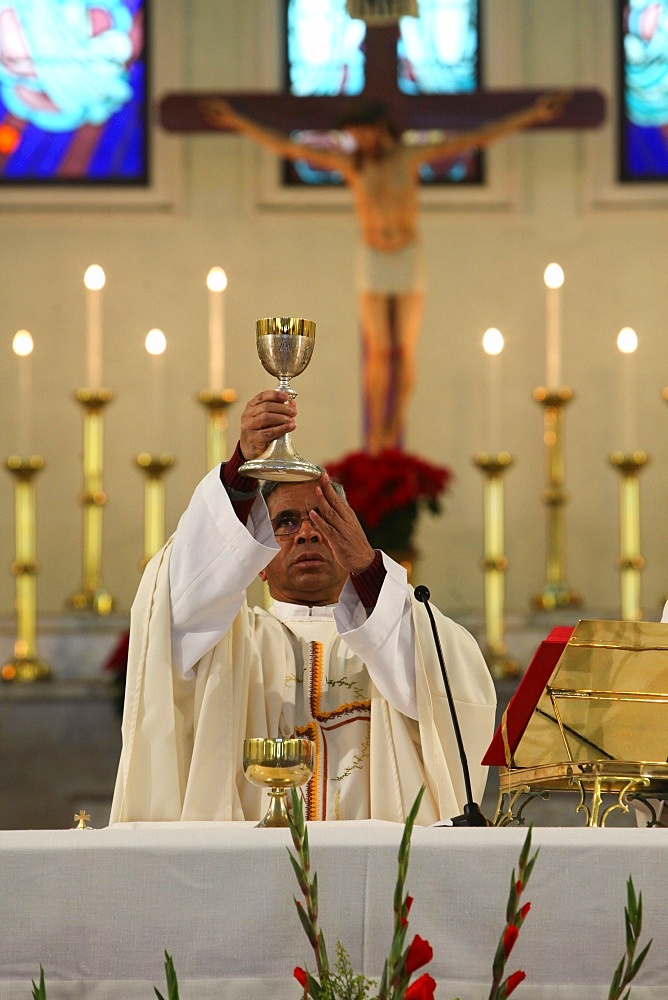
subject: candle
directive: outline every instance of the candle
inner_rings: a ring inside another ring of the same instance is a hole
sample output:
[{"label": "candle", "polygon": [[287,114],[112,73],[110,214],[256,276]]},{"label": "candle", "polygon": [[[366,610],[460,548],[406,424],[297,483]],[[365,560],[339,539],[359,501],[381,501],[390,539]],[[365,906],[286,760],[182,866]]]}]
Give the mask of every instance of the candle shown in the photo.
[{"label": "candle", "polygon": [[102,384],[102,328],[101,291],[105,284],[105,273],[101,266],[93,264],[88,267],[84,276],[84,283],[87,290],[86,305],[87,357],[87,378],[88,388],[99,389]]},{"label": "candle", "polygon": [[32,381],[31,356],[33,349],[33,339],[29,331],[21,329],[15,334],[12,344],[14,352],[19,360],[17,416],[17,443],[20,456],[27,457],[29,453],[31,432],[32,410]]},{"label": "candle", "polygon": [[220,392],[224,389],[224,316],[223,293],[227,286],[227,277],[225,271],[219,266],[211,268],[207,276],[207,285],[209,292],[209,387],[215,391]]},{"label": "candle", "polygon": [[636,333],[631,327],[623,327],[617,337],[617,346],[622,355],[620,386],[622,400],[621,411],[623,425],[622,430],[623,451],[627,454],[633,453],[637,447],[637,395],[635,354],[638,344],[638,338]]},{"label": "candle", "polygon": [[151,375],[151,422],[149,448],[150,453],[159,455],[163,449],[163,437],[165,402],[164,373],[164,354],[166,347],[166,339],[164,333],[160,329],[154,328],[149,331],[145,339],[146,350],[150,357]]},{"label": "candle", "polygon": [[500,356],[504,346],[504,339],[502,333],[496,328],[489,328],[482,337],[482,346],[488,357],[488,409],[489,429],[488,433],[490,454],[498,454],[501,432],[501,409]]},{"label": "candle", "polygon": [[560,290],[564,282],[564,272],[558,263],[550,263],[544,271],[544,281],[546,288],[546,388],[551,389],[559,388],[561,384],[561,341],[560,318]]}]

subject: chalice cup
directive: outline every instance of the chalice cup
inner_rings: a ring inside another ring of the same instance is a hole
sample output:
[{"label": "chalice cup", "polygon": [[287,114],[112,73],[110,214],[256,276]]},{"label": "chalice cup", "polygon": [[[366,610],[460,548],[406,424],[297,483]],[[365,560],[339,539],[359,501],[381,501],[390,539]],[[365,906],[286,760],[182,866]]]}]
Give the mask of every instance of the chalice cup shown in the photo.
[{"label": "chalice cup", "polygon": [[244,740],[243,749],[243,765],[245,777],[252,784],[269,789],[270,803],[264,818],[256,825],[260,827],[285,827],[289,826],[286,799],[286,792],[291,788],[300,786],[308,782],[312,776],[315,765],[315,745],[313,741],[305,738],[249,738]]},{"label": "chalice cup", "polygon": [[[266,371],[278,379],[277,389],[294,398],[297,394],[291,386],[291,379],[302,373],[310,362],[314,348],[316,326],[315,322],[300,318],[268,317],[256,321],[256,347],[261,362]],[[289,433],[285,433],[270,444],[260,456],[244,463],[239,470],[243,475],[259,479],[286,482],[308,481],[318,479],[322,471],[320,467],[303,459],[294,448]]]}]

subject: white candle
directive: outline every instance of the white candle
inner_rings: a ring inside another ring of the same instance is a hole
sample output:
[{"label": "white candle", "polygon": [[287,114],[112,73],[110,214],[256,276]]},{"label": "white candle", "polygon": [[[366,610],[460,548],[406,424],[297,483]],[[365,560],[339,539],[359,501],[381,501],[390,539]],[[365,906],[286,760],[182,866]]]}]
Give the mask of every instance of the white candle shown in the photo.
[{"label": "white candle", "polygon": [[224,270],[220,266],[212,267],[207,276],[207,285],[209,292],[209,388],[220,393],[224,387],[225,336],[224,327],[224,309],[223,294],[227,286],[227,277]]},{"label": "white candle", "polygon": [[496,328],[489,328],[483,336],[482,343],[483,348],[488,356],[488,417],[489,421],[488,444],[490,454],[498,454],[501,437],[501,375],[500,368],[501,360],[500,356],[504,346],[504,339],[502,333]]},{"label": "white candle", "polygon": [[544,281],[546,288],[546,389],[553,389],[559,388],[561,384],[561,329],[560,306],[560,290],[564,282],[564,272],[558,263],[550,263],[544,271]]},{"label": "white candle", "polygon": [[638,344],[638,338],[636,333],[631,327],[623,327],[617,337],[617,346],[622,356],[620,384],[622,425],[622,443],[623,451],[627,454],[633,453],[637,448],[637,383],[635,354]]},{"label": "white candle", "polygon": [[154,328],[147,333],[145,340],[145,346],[150,359],[151,425],[150,429],[149,452],[156,455],[160,454],[164,449],[163,435],[164,431],[165,396],[164,375],[164,354],[166,347],[166,339],[164,334],[160,329]]},{"label": "white candle", "polygon": [[17,443],[20,456],[27,457],[29,454],[31,434],[32,412],[32,377],[31,356],[33,349],[33,339],[28,330],[18,330],[13,339],[13,351],[17,355],[19,367],[18,381],[17,420]]},{"label": "white candle", "polygon": [[84,276],[84,283],[87,290],[86,303],[87,359],[87,388],[98,389],[102,386],[102,358],[103,354],[102,327],[101,291],[105,284],[105,271],[98,265],[90,265],[87,269]]}]

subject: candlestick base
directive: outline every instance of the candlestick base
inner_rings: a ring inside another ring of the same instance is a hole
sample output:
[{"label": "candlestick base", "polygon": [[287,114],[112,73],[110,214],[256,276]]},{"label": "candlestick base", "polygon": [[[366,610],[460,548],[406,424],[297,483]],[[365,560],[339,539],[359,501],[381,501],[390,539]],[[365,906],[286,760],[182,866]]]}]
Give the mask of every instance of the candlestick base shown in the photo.
[{"label": "candlestick base", "polygon": [[75,393],[75,399],[84,406],[89,409],[94,410],[100,409],[110,403],[114,398],[112,390],[105,388],[99,388],[95,389],[89,388],[78,388]]},{"label": "candlestick base", "polygon": [[1,665],[0,670],[0,679],[5,683],[27,683],[42,682],[50,680],[52,676],[51,668],[44,662],[36,658],[25,658],[17,656]]},{"label": "candlestick base", "polygon": [[70,597],[68,601],[69,607],[76,611],[89,611],[102,616],[110,615],[114,609],[114,600],[111,594],[105,588],[98,588],[94,590],[89,590],[83,589]]},{"label": "candlestick base", "polygon": [[14,645],[14,658],[5,662],[0,668],[0,677],[3,682],[26,683],[50,679],[51,669],[38,657],[36,640],[37,630],[37,601],[36,578],[38,567],[36,552],[36,508],[33,478],[44,466],[44,459],[38,455],[27,456],[11,455],[6,459],[6,466],[15,479],[15,502],[16,544],[15,557],[11,565],[11,571],[15,579],[15,605],[17,621],[17,633]]},{"label": "candlestick base", "polygon": [[235,390],[229,388],[222,390],[205,389],[199,392],[197,397],[198,401],[211,410],[224,409],[236,401],[238,397]]},{"label": "candlestick base", "polygon": [[632,475],[640,471],[649,461],[649,457],[647,453],[641,450],[631,452],[615,451],[610,456],[610,461],[613,466],[619,469],[622,474],[628,475]]},{"label": "candlestick base", "polygon": [[515,678],[520,676],[521,670],[519,665],[508,653],[506,649],[496,650],[486,646],[483,650],[483,654],[492,678],[501,679]]},{"label": "candlestick base", "polygon": [[531,602],[534,608],[547,611],[581,606],[582,598],[566,583],[564,509],[568,498],[564,486],[563,424],[565,407],[573,398],[573,392],[570,387],[563,386],[547,387],[539,386],[533,390],[532,396],[544,409],[544,423],[543,438],[546,454],[546,483],[543,495],[547,516],[546,563],[545,583],[541,592],[534,596]]},{"label": "candlestick base", "polygon": [[621,619],[628,621],[640,621],[643,617],[641,602],[641,574],[645,566],[645,561],[640,552],[640,491],[639,474],[650,459],[644,451],[638,450],[631,452],[613,452],[610,456],[610,464],[620,472],[619,495],[619,526],[620,548],[617,564],[620,574],[621,604]]},{"label": "candlestick base", "polygon": [[504,474],[513,464],[512,455],[506,451],[492,453],[476,453],[473,459],[474,463],[484,474],[483,499],[484,516],[483,521],[484,557],[481,564],[484,574],[485,642],[483,654],[491,675],[498,679],[516,677],[520,672],[518,664],[508,655],[505,643],[505,613],[504,578],[508,563],[504,550]]},{"label": "candlestick base", "polygon": [[136,456],[136,462],[138,466],[146,475],[150,479],[160,479],[164,474],[168,470],[175,464],[176,460],[174,456],[170,454],[154,454],[147,452],[142,452]]},{"label": "candlestick base", "polygon": [[207,434],[206,455],[207,469],[211,469],[227,459],[227,430],[228,424],[226,412],[227,408],[237,400],[237,394],[235,390],[229,388],[221,391],[210,389],[200,391],[197,398],[207,410]]},{"label": "candlestick base", "polygon": [[513,459],[511,454],[505,450],[500,452],[490,453],[483,452],[475,454],[473,460],[475,465],[482,470],[488,477],[497,476],[505,471],[512,465]]},{"label": "candlestick base", "polygon": [[547,407],[552,406],[563,406],[572,400],[574,395],[572,389],[565,386],[548,388],[540,386],[534,389],[532,395],[533,399],[537,402],[543,404]]},{"label": "candlestick base", "polygon": [[567,584],[560,582],[554,583],[547,583],[541,592],[535,595],[532,602],[533,606],[536,610],[551,611],[568,608],[579,608],[582,604],[582,599],[580,595],[570,589]]}]

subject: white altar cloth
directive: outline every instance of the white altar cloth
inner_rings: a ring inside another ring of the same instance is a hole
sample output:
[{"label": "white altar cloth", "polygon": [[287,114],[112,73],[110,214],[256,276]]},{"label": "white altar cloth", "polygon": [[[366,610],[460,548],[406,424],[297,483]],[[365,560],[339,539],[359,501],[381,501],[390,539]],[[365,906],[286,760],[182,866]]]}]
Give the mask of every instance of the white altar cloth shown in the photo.
[{"label": "white altar cloth", "polygon": [[[173,955],[183,1000],[298,1000],[301,990],[292,976],[294,965],[313,967],[313,958],[291,898],[300,893],[286,851],[292,846],[288,830],[260,830],[247,823],[176,823],[172,824],[126,824],[102,830],[0,831],[0,997],[4,1000],[26,1000],[43,964],[49,1000],[151,1000],[154,984],[166,995],[163,961],[165,948]],[[629,829],[535,828],[532,843],[541,850],[525,897],[533,904],[507,968],[524,968],[528,977],[514,995],[537,1000],[606,1000],[613,971],[624,950],[624,910],[628,875],[643,894],[644,916],[642,943],[655,938],[646,963],[632,989],[633,1000],[664,1000],[668,994],[668,951],[666,941],[668,830]],[[438,980],[437,1000],[483,1000],[489,993],[491,961],[504,923],[508,887],[526,832],[522,829],[415,828],[406,888],[414,898],[409,931],[430,939],[435,955],[427,970]],[[397,851],[403,828],[398,824],[368,821],[309,824],[312,868],[318,872],[321,922],[332,959],[337,939],[347,947],[355,970],[378,977],[390,942]]]}]

